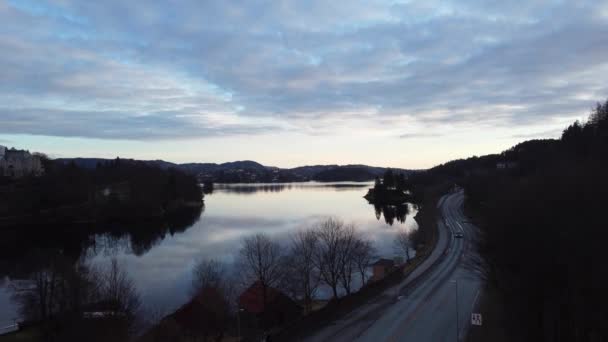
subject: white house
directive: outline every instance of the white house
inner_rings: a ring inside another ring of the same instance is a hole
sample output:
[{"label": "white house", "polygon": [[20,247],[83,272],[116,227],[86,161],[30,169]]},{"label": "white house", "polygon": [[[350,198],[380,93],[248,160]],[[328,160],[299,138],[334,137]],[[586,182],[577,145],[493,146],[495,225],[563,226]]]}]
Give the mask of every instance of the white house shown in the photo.
[{"label": "white house", "polygon": [[0,176],[5,176],[13,178],[17,178],[29,175],[40,176],[43,172],[43,168],[41,159],[39,156],[30,154],[28,151],[22,150],[17,150],[13,148],[7,149],[3,145],[0,149]]}]

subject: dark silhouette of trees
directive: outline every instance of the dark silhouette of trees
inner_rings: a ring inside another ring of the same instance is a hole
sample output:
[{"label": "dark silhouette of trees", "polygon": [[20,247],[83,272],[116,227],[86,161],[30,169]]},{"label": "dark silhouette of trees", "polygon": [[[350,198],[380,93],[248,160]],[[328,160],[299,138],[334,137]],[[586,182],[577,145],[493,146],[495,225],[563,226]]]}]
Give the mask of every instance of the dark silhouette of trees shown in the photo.
[{"label": "dark silhouette of trees", "polygon": [[79,168],[74,161],[66,163],[61,161],[43,160],[45,172],[41,177],[32,177],[15,181],[9,192],[10,201],[0,198],[1,215],[34,217],[29,219],[43,221],[43,217],[55,221],[70,221],[88,219],[125,219],[141,217],[159,216],[172,211],[186,203],[202,203],[203,193],[195,177],[171,168],[165,170],[142,162],[117,160],[98,164],[95,169]]},{"label": "dark silhouette of trees", "polygon": [[352,256],[353,257],[353,261],[360,276],[362,287],[366,282],[366,271],[371,262],[375,257],[376,250],[371,241],[364,238],[360,236],[358,236],[355,242],[354,249]]},{"label": "dark silhouette of trees", "polygon": [[514,340],[598,341],[608,339],[608,296],[605,291],[608,286],[608,270],[604,264],[607,233],[605,228],[604,205],[608,190],[606,179],[608,172],[608,102],[596,106],[586,123],[576,122],[565,129],[560,140],[531,141],[522,143],[501,154],[499,158],[515,163],[512,169],[487,168],[462,180],[466,191],[466,207],[483,217],[482,237],[478,244],[487,285],[499,292],[500,304],[508,318],[506,329]]},{"label": "dark silhouette of trees", "polygon": [[332,290],[333,296],[336,300],[338,297],[338,286],[340,281],[341,269],[341,254],[342,232],[344,228],[343,222],[333,218],[329,218],[319,224],[316,228],[319,240],[318,247],[315,256],[315,260],[316,266],[320,272],[321,278]]},{"label": "dark silhouette of trees", "polygon": [[[31,257],[38,266],[28,277],[29,281],[13,283],[13,298],[19,306],[22,317],[27,321],[38,322],[38,327],[46,340],[70,341],[104,341],[108,340],[125,341],[135,335],[139,315],[139,296],[132,282],[122,267],[114,259],[107,268],[94,268],[79,262],[75,263],[62,254],[47,250],[35,253]],[[96,316],[89,316],[93,312],[97,312]]]},{"label": "dark silhouette of trees", "polygon": [[365,197],[369,202],[378,205],[388,205],[386,204],[397,205],[402,204],[412,199],[410,195],[406,193],[409,185],[406,178],[405,174],[402,173],[395,175],[391,169],[386,169],[382,180],[376,176],[374,187],[368,191]]},{"label": "dark silhouette of trees", "polygon": [[405,257],[406,262],[409,262],[411,257],[411,253],[413,250],[413,244],[411,240],[410,234],[404,229],[398,231],[395,237],[394,242],[394,246],[398,253]]},{"label": "dark silhouette of trees", "polygon": [[355,249],[358,239],[355,230],[354,225],[350,224],[348,225],[344,225],[340,235],[338,248],[339,256],[339,279],[341,284],[347,295],[350,295],[352,290],[351,285],[354,271],[356,267],[355,260]]},{"label": "dark silhouette of trees", "polygon": [[352,279],[355,272],[359,273],[363,282],[365,281],[365,270],[370,259],[373,258],[374,249],[371,243],[358,234],[354,225],[350,224],[346,224],[340,220],[335,218],[329,218],[319,223],[314,230],[318,238],[317,248],[315,252],[315,266],[318,270],[322,281],[332,289],[334,299],[338,298],[338,287],[341,286],[348,296],[352,291]]},{"label": "dark silhouette of trees", "polygon": [[217,260],[213,259],[200,259],[195,265],[193,270],[192,289],[192,294],[195,295],[207,287],[216,288],[223,288],[225,285],[227,272],[225,266]]},{"label": "dark silhouette of trees", "polygon": [[289,282],[291,285],[296,298],[301,297],[304,303],[304,308],[306,312],[312,311],[312,302],[320,282],[319,272],[315,265],[315,254],[317,250],[319,239],[315,231],[310,229],[297,232],[293,235],[291,244],[290,255],[287,265],[288,273],[291,276]]},{"label": "dark silhouette of trees", "polygon": [[262,287],[263,303],[265,307],[268,303],[267,298],[268,288],[273,287],[280,283],[284,275],[284,261],[285,254],[283,248],[264,233],[259,233],[244,239],[239,254],[238,262],[239,270],[248,284],[258,281]]},{"label": "dark silhouette of trees", "polygon": [[395,187],[395,177],[393,172],[389,167],[385,172],[383,176],[383,184],[387,189],[391,189]]}]

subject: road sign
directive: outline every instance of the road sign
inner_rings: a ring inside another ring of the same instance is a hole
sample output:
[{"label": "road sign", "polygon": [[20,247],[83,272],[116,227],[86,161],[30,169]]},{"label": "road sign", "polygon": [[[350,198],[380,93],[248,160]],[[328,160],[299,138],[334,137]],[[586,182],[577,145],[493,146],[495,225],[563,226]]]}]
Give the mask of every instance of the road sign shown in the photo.
[{"label": "road sign", "polygon": [[472,313],[471,318],[471,323],[472,325],[481,326],[482,324],[482,315],[478,313]]}]

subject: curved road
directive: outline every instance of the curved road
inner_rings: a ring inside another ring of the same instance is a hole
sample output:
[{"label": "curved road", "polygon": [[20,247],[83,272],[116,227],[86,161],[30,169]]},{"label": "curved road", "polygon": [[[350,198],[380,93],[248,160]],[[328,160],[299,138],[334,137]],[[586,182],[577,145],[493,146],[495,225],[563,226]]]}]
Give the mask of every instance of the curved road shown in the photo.
[{"label": "curved road", "polygon": [[[470,326],[470,317],[477,300],[480,284],[480,279],[477,273],[469,268],[467,261],[475,257],[471,243],[478,229],[468,222],[462,211],[463,192],[459,191],[445,196],[439,202],[443,218],[439,223],[439,241],[435,250],[429,259],[427,265],[421,264],[419,274],[414,274],[402,284],[394,289],[388,291],[379,299],[343,320],[335,323],[310,337],[310,341],[368,341],[372,342],[389,341],[454,341],[463,340]],[[455,238],[454,232],[463,232],[463,238]]]}]

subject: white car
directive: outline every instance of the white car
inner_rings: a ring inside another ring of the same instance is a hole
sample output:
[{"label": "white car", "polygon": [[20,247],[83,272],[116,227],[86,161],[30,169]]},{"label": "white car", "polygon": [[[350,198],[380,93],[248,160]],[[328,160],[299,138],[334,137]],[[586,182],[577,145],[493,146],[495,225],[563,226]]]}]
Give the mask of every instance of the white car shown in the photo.
[{"label": "white car", "polygon": [[464,236],[462,232],[456,232],[455,234],[454,232],[454,237],[457,238],[463,238]]}]

